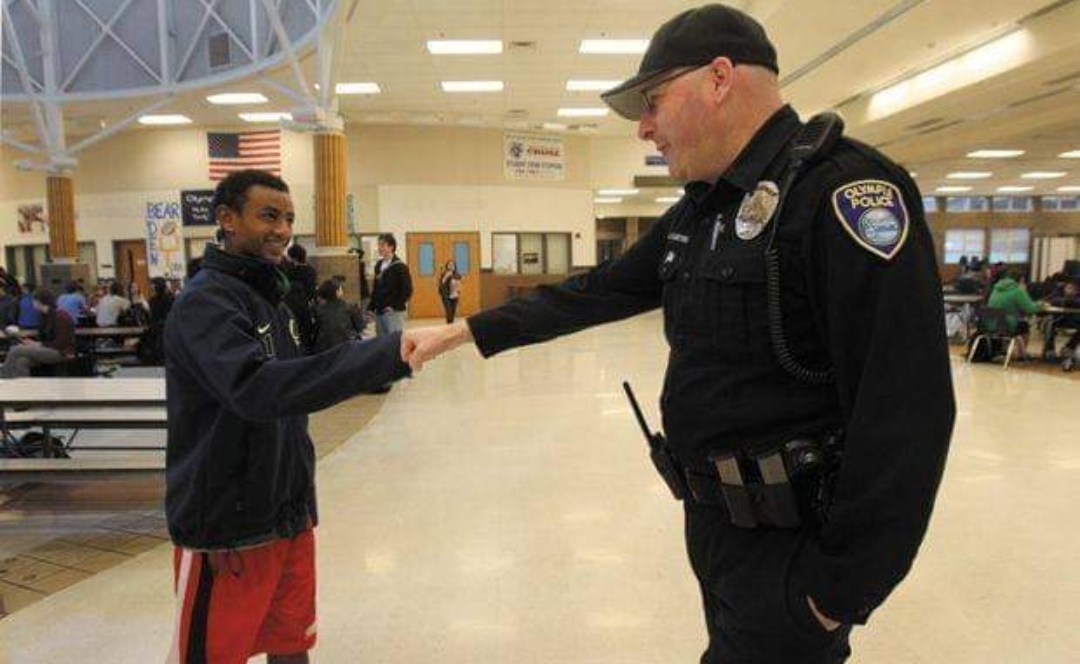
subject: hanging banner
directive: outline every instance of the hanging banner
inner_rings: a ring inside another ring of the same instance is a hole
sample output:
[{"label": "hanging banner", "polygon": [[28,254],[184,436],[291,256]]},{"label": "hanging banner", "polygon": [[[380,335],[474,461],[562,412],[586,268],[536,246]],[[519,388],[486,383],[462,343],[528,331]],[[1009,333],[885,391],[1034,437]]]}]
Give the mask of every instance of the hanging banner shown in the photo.
[{"label": "hanging banner", "polygon": [[517,180],[525,179],[540,180],[565,180],[565,154],[564,143],[561,137],[535,134],[505,132],[504,137],[504,172],[506,179]]},{"label": "hanging banner", "polygon": [[146,207],[147,253],[148,272],[150,277],[163,277],[167,279],[179,279],[184,277],[186,270],[181,205],[173,200],[163,202],[149,202]]}]

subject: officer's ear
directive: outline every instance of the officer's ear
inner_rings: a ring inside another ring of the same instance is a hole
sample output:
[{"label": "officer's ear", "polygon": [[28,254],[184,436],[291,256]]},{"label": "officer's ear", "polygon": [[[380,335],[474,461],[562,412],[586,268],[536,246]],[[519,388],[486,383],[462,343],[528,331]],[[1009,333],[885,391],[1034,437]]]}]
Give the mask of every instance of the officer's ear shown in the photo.
[{"label": "officer's ear", "polygon": [[710,97],[717,103],[728,93],[734,82],[734,75],[735,65],[727,56],[721,56],[716,58],[706,66],[706,73]]}]

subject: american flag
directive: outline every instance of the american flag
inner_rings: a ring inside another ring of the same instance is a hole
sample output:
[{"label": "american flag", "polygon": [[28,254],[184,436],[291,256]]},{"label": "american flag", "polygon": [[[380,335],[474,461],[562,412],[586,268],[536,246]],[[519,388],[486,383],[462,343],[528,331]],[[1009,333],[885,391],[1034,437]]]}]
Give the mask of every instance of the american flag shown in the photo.
[{"label": "american flag", "polygon": [[210,180],[218,181],[223,179],[232,172],[251,168],[264,170],[280,177],[281,171],[281,133],[279,129],[236,133],[207,133]]}]

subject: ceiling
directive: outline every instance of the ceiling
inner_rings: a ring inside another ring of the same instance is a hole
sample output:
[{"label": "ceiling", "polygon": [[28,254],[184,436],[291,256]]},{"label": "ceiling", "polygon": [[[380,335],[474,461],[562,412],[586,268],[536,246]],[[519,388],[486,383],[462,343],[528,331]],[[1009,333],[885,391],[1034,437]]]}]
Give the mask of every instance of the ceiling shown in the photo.
[{"label": "ceiling", "polygon": [[[1080,147],[1080,0],[761,0],[732,2],[761,21],[778,47],[784,96],[804,115],[837,108],[847,120],[848,133],[881,148],[910,169],[927,196],[943,185],[971,186],[973,194],[992,194],[1001,186],[1033,186],[1032,194],[1054,194],[1059,186],[1080,186],[1080,159],[1061,159],[1057,155]],[[584,38],[647,38],[667,17],[701,3],[676,0],[348,0],[341,6],[338,81],[376,81],[383,90],[379,95],[337,97],[346,122],[424,124],[532,128],[554,122],[568,124],[567,133],[633,136],[635,126],[614,116],[580,119],[555,117],[558,107],[601,105],[597,92],[566,92],[567,79],[622,80],[635,72],[640,55],[579,55],[578,44]],[[1024,52],[994,64],[993,74],[886,117],[874,118],[868,107],[872,93],[1019,28],[1029,40]],[[202,92],[180,94],[162,111],[186,113],[201,125],[234,124],[237,110],[289,110],[291,102],[253,78]],[[115,122],[148,103],[145,98],[71,104],[65,111],[69,135],[87,134]],[[436,56],[426,52],[426,39],[503,39],[504,53],[486,56]],[[211,106],[202,99],[209,91],[263,91],[271,103],[245,108]],[[503,92],[452,94],[440,91],[442,80],[503,80]],[[30,131],[25,104],[2,103],[4,127],[15,137]],[[972,160],[964,155],[979,148],[1025,149],[1024,156],[1006,160]],[[954,171],[989,171],[989,178],[963,183],[944,178]],[[1020,174],[1034,170],[1067,172],[1055,180],[1022,180]],[[281,83],[295,81],[288,67],[271,74]],[[312,57],[304,65],[313,71]]]}]

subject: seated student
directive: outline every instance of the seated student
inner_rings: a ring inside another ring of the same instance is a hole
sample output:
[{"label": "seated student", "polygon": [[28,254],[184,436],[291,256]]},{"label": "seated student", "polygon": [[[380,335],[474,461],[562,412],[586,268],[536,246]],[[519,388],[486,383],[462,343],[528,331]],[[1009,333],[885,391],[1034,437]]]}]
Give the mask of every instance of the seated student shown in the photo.
[{"label": "seated student", "polygon": [[122,296],[123,288],[119,283],[113,282],[109,287],[107,294],[100,298],[96,310],[96,322],[98,327],[112,327],[116,326],[121,315],[131,307],[131,303]]},{"label": "seated student", "polygon": [[343,298],[342,288],[337,281],[332,279],[322,282],[317,291],[318,303],[315,308],[314,339],[313,353],[320,353],[348,340],[357,338],[363,326],[358,321]]},{"label": "seated student", "polygon": [[[1065,314],[1060,316],[1054,316],[1049,320],[1046,332],[1044,356],[1049,359],[1060,356],[1062,369],[1070,372],[1074,367],[1076,352],[1080,342],[1080,314]],[[1080,280],[1072,280],[1064,284],[1062,294],[1049,298],[1050,305],[1073,309],[1080,308]],[[1059,352],[1055,352],[1054,341],[1057,332],[1063,329],[1070,329],[1074,332]]]},{"label": "seated student", "polygon": [[1009,333],[1020,337],[1020,341],[1017,345],[1017,354],[1020,359],[1026,359],[1026,349],[1027,339],[1030,332],[1030,326],[1028,322],[1020,319],[1020,314],[1032,314],[1039,310],[1040,306],[1032,300],[1026,289],[1019,281],[1018,275],[1011,270],[1004,272],[994,285],[987,304],[991,308],[1003,310],[1006,314]]},{"label": "seated student", "polygon": [[23,290],[23,294],[20,299],[19,306],[18,326],[22,329],[37,329],[41,323],[41,316],[34,304],[33,294],[35,290],[35,285],[27,283]]},{"label": "seated student", "polygon": [[14,294],[9,292],[6,285],[0,284],[0,328],[5,328],[10,325],[17,325],[19,316],[19,300]]},{"label": "seated student", "polygon": [[57,307],[55,296],[48,289],[38,289],[33,296],[34,304],[41,316],[41,324],[38,339],[23,339],[17,344],[12,346],[0,370],[0,378],[16,378],[29,376],[32,366],[58,364],[75,356],[75,345],[74,322],[66,312]]},{"label": "seated student", "polygon": [[61,310],[65,311],[77,325],[81,317],[89,311],[87,300],[84,294],[81,292],[79,284],[75,281],[69,281],[65,288],[65,293],[59,296],[56,300],[56,307]]}]

